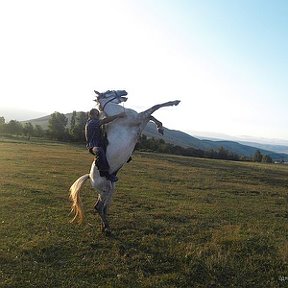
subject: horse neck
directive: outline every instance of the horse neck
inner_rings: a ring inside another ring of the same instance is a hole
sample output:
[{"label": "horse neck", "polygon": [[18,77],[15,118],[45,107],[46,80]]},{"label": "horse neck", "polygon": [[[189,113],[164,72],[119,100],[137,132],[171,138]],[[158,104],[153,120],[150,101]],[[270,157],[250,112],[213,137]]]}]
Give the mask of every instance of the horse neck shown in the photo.
[{"label": "horse neck", "polygon": [[[129,125],[135,121],[133,120],[128,120],[132,118],[129,117],[118,122],[117,120],[113,121],[110,125],[109,123],[106,131],[109,143],[107,147],[106,156],[112,171],[116,171],[126,163],[128,159],[131,155],[134,149],[136,142],[138,138],[138,132],[137,125]],[[124,111],[124,109],[121,105],[110,103],[105,107],[105,115],[110,116],[120,113]],[[125,111],[136,116],[138,113],[131,109],[127,109]],[[133,116],[132,119],[136,119]]]},{"label": "horse neck", "polygon": [[124,108],[118,104],[110,103],[109,103],[105,106],[104,113],[105,115],[110,116],[117,114],[124,111]]}]

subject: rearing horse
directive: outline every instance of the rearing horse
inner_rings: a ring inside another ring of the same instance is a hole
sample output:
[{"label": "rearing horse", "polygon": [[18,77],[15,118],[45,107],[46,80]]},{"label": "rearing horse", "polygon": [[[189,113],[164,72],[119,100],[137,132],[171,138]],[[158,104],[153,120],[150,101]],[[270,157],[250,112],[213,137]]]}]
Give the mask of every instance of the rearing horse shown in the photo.
[{"label": "rearing horse", "polygon": [[[163,107],[178,105],[181,101],[177,100],[156,105],[142,112],[138,113],[131,109],[125,109],[126,115],[124,118],[120,118],[110,123],[105,125],[105,130],[107,135],[108,143],[106,152],[106,156],[110,167],[109,174],[116,173],[126,163],[131,156],[133,152],[138,139],[146,125],[150,120],[155,122],[159,133],[163,134],[163,130],[162,123],[152,116],[152,113]],[[110,229],[107,217],[108,207],[111,202],[112,196],[115,189],[115,184],[100,175],[94,160],[89,174],[83,175],[74,182],[70,188],[70,198],[72,202],[72,211],[75,215],[72,222],[78,217],[80,222],[83,220],[83,213],[80,196],[81,189],[84,183],[89,179],[92,187],[99,191],[98,199],[94,207],[101,217],[102,231],[110,234]],[[96,104],[103,117],[110,116],[123,112],[124,108],[119,104],[127,100],[127,92],[123,90],[112,91],[108,91],[101,93],[94,91],[97,95],[96,100]]]}]

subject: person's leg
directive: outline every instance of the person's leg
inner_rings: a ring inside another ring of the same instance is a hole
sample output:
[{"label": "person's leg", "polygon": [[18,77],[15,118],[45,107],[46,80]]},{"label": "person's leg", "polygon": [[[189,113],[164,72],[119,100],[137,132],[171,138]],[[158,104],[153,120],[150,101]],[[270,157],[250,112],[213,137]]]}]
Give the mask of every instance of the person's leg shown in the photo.
[{"label": "person's leg", "polygon": [[112,173],[110,176],[109,171],[109,164],[107,160],[106,155],[103,148],[101,147],[95,147],[94,146],[93,151],[95,154],[96,159],[95,160],[95,164],[97,167],[99,171],[99,173],[101,177],[105,177],[109,180],[113,182],[116,182],[118,179],[115,174]]},{"label": "person's leg", "polygon": [[101,147],[94,147],[92,151],[95,153],[95,157],[96,157],[95,163],[99,170],[102,171],[108,171],[109,169],[109,165],[103,148]]}]

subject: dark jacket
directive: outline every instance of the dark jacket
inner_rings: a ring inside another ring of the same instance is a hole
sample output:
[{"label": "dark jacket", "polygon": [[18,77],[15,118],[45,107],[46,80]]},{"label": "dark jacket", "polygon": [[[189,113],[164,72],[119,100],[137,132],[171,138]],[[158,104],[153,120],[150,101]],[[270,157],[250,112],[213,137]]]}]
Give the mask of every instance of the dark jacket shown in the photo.
[{"label": "dark jacket", "polygon": [[87,148],[99,147],[103,147],[102,132],[100,124],[100,120],[98,119],[92,118],[94,119],[89,118],[86,123],[85,128],[85,136],[87,144]]}]

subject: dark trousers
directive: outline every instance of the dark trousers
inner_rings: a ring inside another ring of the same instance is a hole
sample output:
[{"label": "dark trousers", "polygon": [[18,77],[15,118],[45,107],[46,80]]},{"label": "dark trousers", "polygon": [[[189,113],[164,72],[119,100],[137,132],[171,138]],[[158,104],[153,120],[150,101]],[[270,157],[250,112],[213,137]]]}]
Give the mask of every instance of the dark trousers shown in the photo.
[{"label": "dark trousers", "polygon": [[99,170],[100,171],[108,171],[109,169],[109,165],[107,160],[106,155],[103,148],[101,147],[94,147],[89,149],[89,152],[94,155],[96,159],[95,158],[95,163]]}]

